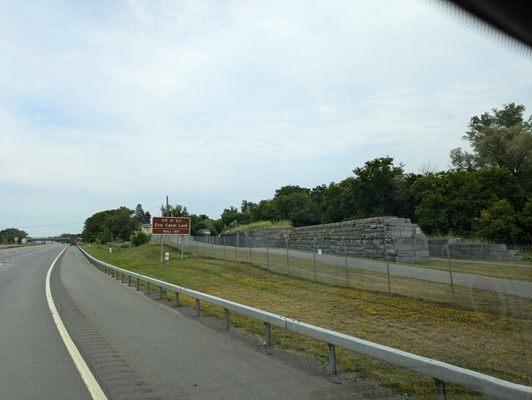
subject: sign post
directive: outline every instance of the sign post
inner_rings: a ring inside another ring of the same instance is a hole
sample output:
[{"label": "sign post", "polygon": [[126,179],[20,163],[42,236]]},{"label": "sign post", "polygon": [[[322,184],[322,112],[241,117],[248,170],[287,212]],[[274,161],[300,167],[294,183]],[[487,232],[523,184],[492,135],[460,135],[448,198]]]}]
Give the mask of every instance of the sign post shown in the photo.
[{"label": "sign post", "polygon": [[[163,241],[164,235],[168,234],[179,235],[183,236],[186,235],[190,235],[191,221],[190,217],[153,217],[152,222],[152,234],[161,234],[161,264],[163,261]],[[183,237],[181,237],[181,255],[183,259]]]}]

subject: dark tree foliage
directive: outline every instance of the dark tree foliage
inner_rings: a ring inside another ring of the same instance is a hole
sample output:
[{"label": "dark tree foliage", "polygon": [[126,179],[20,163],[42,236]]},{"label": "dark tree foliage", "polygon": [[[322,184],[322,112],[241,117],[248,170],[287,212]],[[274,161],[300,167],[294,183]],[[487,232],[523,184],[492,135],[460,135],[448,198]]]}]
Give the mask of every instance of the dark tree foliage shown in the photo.
[{"label": "dark tree foliage", "polygon": [[5,244],[10,244],[15,242],[15,238],[18,238],[19,243],[21,241],[20,240],[27,237],[28,235],[26,231],[20,230],[16,228],[6,228],[8,229],[1,230],[0,233],[0,243]]},{"label": "dark tree foliage", "polygon": [[151,223],[151,215],[149,211],[144,212],[142,205],[138,204],[135,209],[135,216],[140,223],[143,224],[147,224]]},{"label": "dark tree foliage", "polygon": [[186,207],[178,204],[174,205],[176,206],[168,205],[170,206],[162,205],[160,206],[161,214],[164,217],[171,217],[169,216],[178,217],[183,217],[190,216]]},{"label": "dark tree foliage", "polygon": [[115,240],[127,241],[130,240],[131,236],[138,227],[139,223],[138,219],[134,216],[134,211],[125,207],[121,207],[117,209],[102,211],[94,214],[86,220],[82,234],[83,241],[90,242],[97,241],[103,243]]},{"label": "dark tree foliage", "polygon": [[[430,235],[448,234],[502,241],[532,242],[532,120],[524,117],[525,107],[512,103],[471,118],[464,138],[472,148],[471,154],[458,148],[451,151],[451,160],[456,168],[439,172],[405,173],[403,165],[396,165],[393,158],[388,156],[367,161],[353,170],[353,175],[337,183],[317,186],[311,189],[294,185],[283,186],[275,191],[273,198],[255,202],[243,200],[240,209],[234,206],[224,209],[219,219],[213,220],[205,215],[191,215],[193,235],[201,229],[209,229],[212,234],[219,234],[229,227],[265,220],[276,221],[287,219],[295,226],[336,222],[360,218],[390,215],[409,218]],[[128,226],[126,212],[121,213],[111,210],[95,214],[85,224],[84,239],[101,240],[127,236],[128,230],[120,230],[117,226]],[[185,206],[177,205],[173,207],[160,206],[164,216],[187,216],[188,212]],[[140,221],[143,210],[139,203],[133,219]]]},{"label": "dark tree foliage", "polygon": [[532,117],[524,119],[525,106],[511,103],[506,105],[500,110],[496,109],[471,118],[469,125],[469,129],[462,138],[468,142],[472,149],[472,153],[465,152],[460,147],[451,151],[451,161],[456,167],[467,170],[476,170],[486,168],[505,168],[524,182],[530,184],[532,169]]}]

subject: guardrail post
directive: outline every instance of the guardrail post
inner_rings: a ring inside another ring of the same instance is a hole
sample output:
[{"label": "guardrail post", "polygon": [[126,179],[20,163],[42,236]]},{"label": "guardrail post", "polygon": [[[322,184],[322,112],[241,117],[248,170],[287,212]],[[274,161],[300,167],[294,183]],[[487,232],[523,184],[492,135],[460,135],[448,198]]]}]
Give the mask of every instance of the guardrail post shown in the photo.
[{"label": "guardrail post", "polygon": [[120,273],[121,277],[121,283],[124,283],[124,273]]},{"label": "guardrail post", "polygon": [[136,290],[140,290],[140,280],[137,276],[136,281]]},{"label": "guardrail post", "polygon": [[267,352],[270,352],[271,348],[271,343],[272,345],[271,338],[271,328],[269,323],[265,322],[264,321],[265,329],[265,348]]},{"label": "guardrail post", "polygon": [[329,357],[328,365],[329,369],[329,373],[332,375],[336,375],[337,373],[336,356],[335,345],[328,343]]},{"label": "guardrail post", "polygon": [[147,295],[149,296],[151,292],[151,283],[149,282],[147,282]]},{"label": "guardrail post", "polygon": [[131,275],[128,275],[128,287],[132,286],[131,285]]},{"label": "guardrail post", "polygon": [[175,303],[176,307],[180,307],[180,296],[179,292],[176,291],[175,294]]},{"label": "guardrail post", "polygon": [[200,316],[200,301],[199,299],[195,299],[195,316],[198,317]]},{"label": "guardrail post", "polygon": [[229,310],[226,308],[224,308],[224,321],[225,329],[228,330],[229,330],[230,325],[229,314]]},{"label": "guardrail post", "polygon": [[448,399],[446,397],[445,383],[442,381],[436,378],[434,378],[435,384],[436,382],[438,396],[438,400],[444,400]]},{"label": "guardrail post", "polygon": [[163,298],[163,287],[159,287],[159,300],[162,300]]}]

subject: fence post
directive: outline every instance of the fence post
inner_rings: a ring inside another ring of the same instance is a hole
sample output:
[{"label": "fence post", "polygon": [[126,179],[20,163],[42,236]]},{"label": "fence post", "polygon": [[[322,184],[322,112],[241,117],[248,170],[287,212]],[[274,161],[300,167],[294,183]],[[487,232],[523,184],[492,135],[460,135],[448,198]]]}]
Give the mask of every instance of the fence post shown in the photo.
[{"label": "fence post", "polygon": [[287,274],[290,274],[290,270],[289,255],[289,240],[287,236],[286,239],[286,252],[287,270]]},{"label": "fence post", "polygon": [[346,246],[346,242],[344,239],[344,257],[345,261],[346,277],[346,286],[349,287],[349,277],[348,266],[347,253]]},{"label": "fence post", "polygon": [[226,257],[226,249],[225,240],[225,236],[222,236],[223,253],[223,258],[225,261]]},{"label": "fence post", "polygon": [[248,240],[249,254],[249,261],[251,265],[252,263],[252,245],[251,238],[248,237],[247,240]]},{"label": "fence post", "polygon": [[447,248],[448,268],[450,277],[451,293],[451,303],[454,307],[455,303],[455,294],[453,278],[451,261],[450,256],[450,251],[449,246],[450,248],[449,242],[446,247],[448,247]]},{"label": "fence post", "polygon": [[335,345],[328,343],[329,357],[328,365],[329,369],[329,373],[332,375],[336,375],[337,374],[336,355],[335,349]]},{"label": "fence post", "polygon": [[215,237],[212,237],[212,258],[216,258],[215,240]]},{"label": "fence post", "polygon": [[386,262],[387,272],[388,290],[388,294],[391,295],[391,283],[390,268],[389,264],[388,251],[387,246],[385,246],[385,252]]},{"label": "fence post", "polygon": [[313,238],[313,257],[314,275],[314,280],[317,281],[317,272],[316,255],[316,240],[317,239]]}]

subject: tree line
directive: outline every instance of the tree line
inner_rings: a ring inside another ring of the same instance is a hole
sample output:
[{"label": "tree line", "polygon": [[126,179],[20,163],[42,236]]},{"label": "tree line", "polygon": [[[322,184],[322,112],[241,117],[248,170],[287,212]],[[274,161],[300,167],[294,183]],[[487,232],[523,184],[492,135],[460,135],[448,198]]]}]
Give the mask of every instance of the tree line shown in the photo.
[{"label": "tree line", "polygon": [[353,170],[353,175],[339,182],[308,188],[297,186],[285,186],[276,190],[273,198],[257,202],[243,201],[240,208],[230,207],[224,210],[219,220],[211,220],[201,215],[201,223],[215,233],[234,226],[264,220],[289,220],[295,226],[337,222],[353,219],[390,215],[408,218],[417,223],[429,235],[451,235],[508,242],[532,242],[532,117],[524,118],[525,106],[512,103],[471,118],[468,129],[463,138],[471,146],[471,153],[459,148],[451,150],[450,157],[453,168],[445,171],[426,171],[419,173],[406,173],[403,164],[395,164],[393,157],[383,157],[368,161]]},{"label": "tree line", "polygon": [[[429,235],[451,235],[469,238],[479,238],[504,242],[532,242],[532,116],[525,120],[525,106],[511,103],[469,119],[469,128],[463,137],[471,148],[471,153],[459,148],[451,150],[450,157],[453,168],[442,171],[424,171],[420,173],[406,173],[404,164],[397,164],[392,157],[382,157],[367,161],[361,166],[354,168],[352,175],[341,181],[307,188],[294,185],[284,186],[276,190],[272,198],[255,202],[243,200],[239,208],[232,206],[223,210],[219,219],[212,219],[204,214],[189,214],[187,208],[181,205],[161,206],[161,216],[191,216],[192,235],[205,228],[213,234],[218,234],[229,228],[254,222],[288,220],[295,226],[302,226],[378,216],[390,215],[408,218],[415,222]],[[113,239],[128,240],[141,223],[150,219],[139,204],[135,211],[124,208],[100,212],[87,219],[82,239],[107,241]]]},{"label": "tree line", "polygon": [[15,240],[17,237],[17,242],[20,243],[20,241],[24,238],[28,237],[28,233],[23,230],[22,230],[15,228],[8,228],[0,231],[0,244],[15,244]]}]

